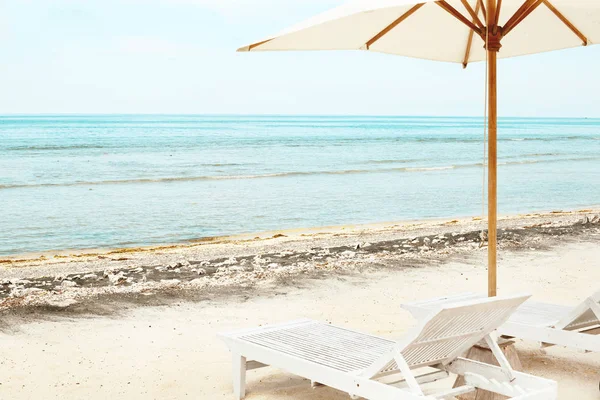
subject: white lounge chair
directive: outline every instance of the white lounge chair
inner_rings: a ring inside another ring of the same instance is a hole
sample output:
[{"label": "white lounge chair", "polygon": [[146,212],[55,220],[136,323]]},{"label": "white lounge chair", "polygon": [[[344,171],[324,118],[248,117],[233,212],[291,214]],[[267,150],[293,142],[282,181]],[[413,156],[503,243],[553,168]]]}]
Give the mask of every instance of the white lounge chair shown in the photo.
[{"label": "white lounge chair", "polygon": [[[505,336],[540,342],[545,347],[557,345],[585,351],[600,352],[600,290],[575,307],[571,307],[528,301],[521,305],[505,324],[498,328],[498,333]],[[444,297],[430,300],[401,305],[419,319],[425,318],[431,311],[441,306],[486,297],[482,294],[465,293],[460,295]]]},{"label": "white lounge chair", "polygon": [[[517,399],[553,400],[557,395],[557,384],[552,381],[513,371],[491,335],[529,295],[490,299],[480,299],[441,307],[422,320],[417,327],[399,342],[334,326],[316,321],[304,320],[240,331],[220,335],[233,354],[233,383],[235,398],[245,398],[246,371],[270,365],[309,379],[315,384],[325,385],[348,393],[354,398],[362,397],[375,400],[448,399],[480,388]],[[500,367],[460,358],[463,353],[483,338],[493,350]],[[420,384],[446,378],[450,373],[463,375],[467,381],[465,386],[425,395]]]}]

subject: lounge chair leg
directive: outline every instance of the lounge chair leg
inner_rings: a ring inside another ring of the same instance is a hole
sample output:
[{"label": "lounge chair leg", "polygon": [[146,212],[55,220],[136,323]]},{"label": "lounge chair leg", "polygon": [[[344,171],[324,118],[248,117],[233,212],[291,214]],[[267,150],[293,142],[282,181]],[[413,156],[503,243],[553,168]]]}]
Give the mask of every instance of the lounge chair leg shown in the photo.
[{"label": "lounge chair leg", "polygon": [[238,354],[233,354],[233,369],[232,373],[233,377],[233,384],[234,394],[237,400],[242,400],[245,396],[246,372],[246,358]]}]

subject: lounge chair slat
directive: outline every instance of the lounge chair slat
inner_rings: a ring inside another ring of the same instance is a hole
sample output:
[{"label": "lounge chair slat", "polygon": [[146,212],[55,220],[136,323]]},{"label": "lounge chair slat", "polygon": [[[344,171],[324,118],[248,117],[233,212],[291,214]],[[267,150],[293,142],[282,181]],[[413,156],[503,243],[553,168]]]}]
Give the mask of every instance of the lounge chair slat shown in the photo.
[{"label": "lounge chair slat", "polygon": [[[395,342],[379,338],[375,339],[369,335],[362,335],[358,333],[341,329],[330,325],[315,323],[310,325],[298,327],[293,327],[265,333],[257,333],[241,336],[240,339],[259,345],[275,349],[288,354],[347,372],[365,368],[379,357],[392,349]],[[352,348],[353,352],[348,352],[347,348]],[[356,344],[360,345],[355,348]]]}]

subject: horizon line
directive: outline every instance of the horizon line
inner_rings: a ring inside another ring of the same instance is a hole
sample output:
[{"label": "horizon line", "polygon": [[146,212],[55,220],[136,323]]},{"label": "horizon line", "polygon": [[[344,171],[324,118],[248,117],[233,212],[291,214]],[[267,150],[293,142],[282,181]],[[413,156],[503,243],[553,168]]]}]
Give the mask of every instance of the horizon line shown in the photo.
[{"label": "horizon line", "polygon": [[[332,114],[319,113],[317,114],[292,113],[288,114],[282,113],[96,113],[93,112],[89,113],[0,113],[0,118],[7,117],[66,117],[89,116],[93,117],[114,116],[171,116],[194,117],[323,117],[346,118],[477,118],[484,119],[483,115],[453,115],[409,114]],[[505,119],[600,119],[600,116],[498,116],[498,120]]]}]

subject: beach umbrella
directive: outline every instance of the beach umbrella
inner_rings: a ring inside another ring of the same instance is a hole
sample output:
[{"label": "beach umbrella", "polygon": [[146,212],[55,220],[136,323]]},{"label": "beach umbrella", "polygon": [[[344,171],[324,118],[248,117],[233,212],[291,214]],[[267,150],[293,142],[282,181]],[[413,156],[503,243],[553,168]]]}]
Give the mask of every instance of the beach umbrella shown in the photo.
[{"label": "beach umbrella", "polygon": [[447,0],[414,2],[416,0],[359,0],[344,5],[310,19],[272,36],[239,49],[243,51],[324,50],[355,50],[372,51],[431,60],[459,63],[465,67],[471,62],[487,60],[488,145],[488,296],[496,296],[497,260],[497,58],[504,58],[588,45],[600,42],[600,0]]}]

